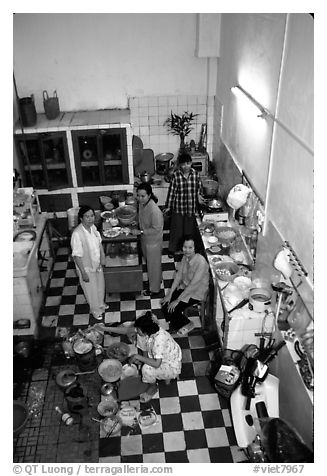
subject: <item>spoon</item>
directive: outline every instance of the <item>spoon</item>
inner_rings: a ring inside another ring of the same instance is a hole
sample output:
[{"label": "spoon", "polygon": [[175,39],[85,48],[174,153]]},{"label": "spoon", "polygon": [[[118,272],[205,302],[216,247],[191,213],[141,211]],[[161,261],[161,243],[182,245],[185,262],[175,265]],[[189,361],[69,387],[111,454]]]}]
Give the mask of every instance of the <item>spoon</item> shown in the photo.
[{"label": "spoon", "polygon": [[96,422],[101,423],[102,423],[102,420],[97,419],[92,417],[91,419]]}]

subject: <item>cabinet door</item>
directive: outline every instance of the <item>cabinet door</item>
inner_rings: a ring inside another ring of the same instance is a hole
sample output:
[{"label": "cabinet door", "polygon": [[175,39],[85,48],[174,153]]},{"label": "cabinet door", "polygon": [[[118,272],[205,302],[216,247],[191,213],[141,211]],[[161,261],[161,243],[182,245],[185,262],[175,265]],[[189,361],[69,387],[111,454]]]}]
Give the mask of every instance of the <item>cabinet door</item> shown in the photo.
[{"label": "cabinet door", "polygon": [[78,183],[79,186],[96,186],[102,183],[100,176],[99,140],[97,129],[90,131],[82,131],[78,132],[74,131],[72,133],[76,171]]},{"label": "cabinet door", "polygon": [[47,189],[46,177],[44,173],[44,167],[41,150],[39,136],[38,134],[31,134],[23,140],[21,135],[16,136],[16,145],[18,156],[20,160],[20,169],[22,176],[23,185],[27,187],[32,187],[36,189]]},{"label": "cabinet door", "polygon": [[16,142],[17,150],[20,161],[23,182],[24,186],[30,186],[36,189],[42,189],[53,190],[70,187],[72,183],[68,157],[68,152],[66,134],[61,132],[56,133],[49,133],[29,134],[24,136],[20,135],[16,135]]},{"label": "cabinet door", "polygon": [[113,184],[119,184],[128,183],[127,151],[126,142],[126,131],[123,129],[111,129],[107,130],[100,130],[102,141],[101,141],[103,160],[104,184],[108,185]]},{"label": "cabinet door", "polygon": [[123,184],[128,183],[128,168],[127,151],[126,130],[120,129],[102,129],[96,130],[74,131],[72,133],[75,161],[77,178],[79,186],[90,186]]},{"label": "cabinet door", "polygon": [[41,135],[41,140],[42,154],[44,158],[45,166],[45,172],[48,186],[48,190],[53,190],[70,187],[72,183],[70,169],[68,161],[68,150],[67,146],[66,135],[61,133],[46,133]]}]

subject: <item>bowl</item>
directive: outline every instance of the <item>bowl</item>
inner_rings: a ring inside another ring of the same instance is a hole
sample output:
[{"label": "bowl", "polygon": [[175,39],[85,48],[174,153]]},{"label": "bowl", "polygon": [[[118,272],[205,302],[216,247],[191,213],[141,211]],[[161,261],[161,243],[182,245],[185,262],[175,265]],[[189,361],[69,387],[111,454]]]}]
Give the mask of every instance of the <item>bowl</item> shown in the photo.
[{"label": "bowl", "polygon": [[119,408],[118,404],[115,400],[111,399],[112,400],[103,400],[98,404],[97,409],[98,412],[101,416],[108,417],[115,415]]},{"label": "bowl", "polygon": [[30,356],[32,349],[32,343],[27,341],[21,341],[15,345],[14,349],[16,353],[20,356],[24,358],[28,358]]},{"label": "bowl", "polygon": [[111,359],[116,359],[120,361],[121,362],[125,362],[127,359],[129,355],[130,351],[128,344],[121,342],[117,342],[108,346],[106,350],[107,357]]},{"label": "bowl", "polygon": [[225,261],[226,262],[222,262],[215,264],[215,271],[218,278],[219,279],[223,281],[231,281],[237,276],[239,269],[238,265],[237,264],[233,262]]},{"label": "bowl", "polygon": [[112,202],[112,198],[108,196],[100,196],[99,198],[101,203],[103,204],[101,205],[106,205],[108,203]]},{"label": "bowl", "polygon": [[126,205],[119,207],[116,211],[116,216],[120,222],[123,226],[131,225],[135,220],[137,213],[136,208],[130,205]]},{"label": "bowl", "polygon": [[118,417],[115,415],[113,416],[105,417],[101,422],[102,427],[104,432],[113,436],[117,434],[121,430],[122,426],[122,420]]},{"label": "bowl", "polygon": [[106,382],[111,382],[109,383],[115,382],[120,379],[122,372],[122,365],[120,361],[115,359],[106,359],[101,362],[101,363],[98,368],[98,372],[101,378]]},{"label": "bowl", "polygon": [[114,207],[113,203],[109,202],[105,204],[104,205],[105,210],[110,211],[111,211],[115,208]]},{"label": "bowl", "polygon": [[114,212],[106,210],[106,211],[101,212],[100,215],[102,219],[107,220],[108,220],[114,216]]},{"label": "bowl", "polygon": [[122,373],[121,380],[122,380],[128,377],[134,377],[139,375],[139,372],[137,366],[134,364],[125,364],[122,369]]},{"label": "bowl", "polygon": [[212,223],[203,223],[203,232],[205,236],[208,236],[213,235],[213,234],[215,230],[215,225]]},{"label": "bowl", "polygon": [[220,243],[221,243],[225,245],[229,245],[235,240],[236,236],[236,231],[231,227],[219,227],[216,231],[216,235]]},{"label": "bowl", "polygon": [[24,429],[26,425],[29,415],[28,409],[26,405],[24,403],[14,400],[13,405],[13,436],[15,437],[19,435]]}]

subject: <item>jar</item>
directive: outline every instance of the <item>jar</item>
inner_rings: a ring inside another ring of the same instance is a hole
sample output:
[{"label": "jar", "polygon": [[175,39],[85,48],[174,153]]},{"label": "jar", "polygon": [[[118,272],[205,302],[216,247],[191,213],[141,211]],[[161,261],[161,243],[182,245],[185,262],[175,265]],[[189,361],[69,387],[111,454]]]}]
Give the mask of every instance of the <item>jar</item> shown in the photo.
[{"label": "jar", "polygon": [[303,332],[304,332],[311,321],[311,319],[308,313],[303,309],[302,312],[298,311],[290,313],[287,319],[287,321],[290,326],[295,332],[299,337]]}]

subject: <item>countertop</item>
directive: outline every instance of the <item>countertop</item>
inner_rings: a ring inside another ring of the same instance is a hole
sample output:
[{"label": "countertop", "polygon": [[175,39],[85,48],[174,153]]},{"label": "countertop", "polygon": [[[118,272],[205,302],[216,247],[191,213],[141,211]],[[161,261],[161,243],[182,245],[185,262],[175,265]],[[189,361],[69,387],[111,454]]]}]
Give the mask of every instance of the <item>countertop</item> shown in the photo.
[{"label": "countertop", "polygon": [[[45,114],[37,114],[37,123],[31,127],[24,127],[24,133],[30,133],[48,132],[63,131],[69,129],[83,129],[103,127],[103,128],[114,127],[129,127],[131,124],[129,109],[103,109],[105,110],[65,112],[60,112],[59,116],[56,119],[48,120]],[[19,122],[17,122],[14,129],[14,134],[19,134],[22,132]]]}]

